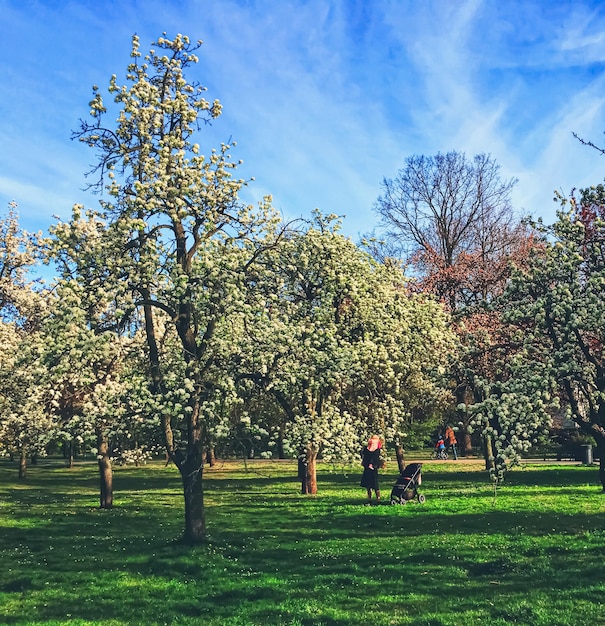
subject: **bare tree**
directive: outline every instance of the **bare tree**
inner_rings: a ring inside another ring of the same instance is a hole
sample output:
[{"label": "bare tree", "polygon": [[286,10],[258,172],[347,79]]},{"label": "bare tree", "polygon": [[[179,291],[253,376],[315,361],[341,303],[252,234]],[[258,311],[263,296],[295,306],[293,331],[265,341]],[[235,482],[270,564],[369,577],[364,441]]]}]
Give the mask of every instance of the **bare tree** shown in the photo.
[{"label": "bare tree", "polygon": [[[430,157],[410,156],[394,179],[384,179],[381,194],[374,208],[381,217],[386,239],[391,249],[396,245],[416,278],[416,288],[437,296],[453,316],[460,343],[459,360],[452,365],[453,392],[456,406],[481,401],[477,378],[489,379],[495,375],[495,365],[503,339],[498,312],[487,312],[481,305],[491,301],[502,292],[509,279],[511,260],[518,265],[525,257],[531,240],[527,229],[513,211],[510,197],[517,180],[502,180],[499,166],[489,155],[479,154],[469,161],[463,153],[451,152]],[[456,419],[461,428],[461,438],[464,452],[471,453],[471,441],[466,417],[458,412]]]},{"label": "bare tree", "polygon": [[[386,239],[398,244],[406,259],[421,279],[440,277],[437,293],[453,311],[468,303],[469,289],[461,274],[468,275],[469,262],[476,267],[507,255],[519,239],[520,231],[519,220],[515,217],[510,198],[516,179],[503,180],[500,175],[500,167],[489,155],[481,154],[469,161],[463,153],[450,152],[430,157],[419,155],[409,157],[395,179],[383,179],[382,194],[374,205],[386,231]],[[484,297],[488,295],[485,286],[480,291]]]}]

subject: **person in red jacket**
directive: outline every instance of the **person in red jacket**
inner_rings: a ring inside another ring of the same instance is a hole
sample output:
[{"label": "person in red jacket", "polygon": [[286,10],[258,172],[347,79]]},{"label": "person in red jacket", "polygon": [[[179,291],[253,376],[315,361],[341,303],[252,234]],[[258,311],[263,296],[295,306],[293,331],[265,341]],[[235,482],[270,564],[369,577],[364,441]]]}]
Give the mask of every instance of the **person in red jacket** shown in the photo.
[{"label": "person in red jacket", "polygon": [[450,425],[447,425],[445,432],[445,441],[446,449],[448,450],[451,448],[454,458],[454,460],[457,460],[457,451],[456,447],[457,441],[454,431]]}]

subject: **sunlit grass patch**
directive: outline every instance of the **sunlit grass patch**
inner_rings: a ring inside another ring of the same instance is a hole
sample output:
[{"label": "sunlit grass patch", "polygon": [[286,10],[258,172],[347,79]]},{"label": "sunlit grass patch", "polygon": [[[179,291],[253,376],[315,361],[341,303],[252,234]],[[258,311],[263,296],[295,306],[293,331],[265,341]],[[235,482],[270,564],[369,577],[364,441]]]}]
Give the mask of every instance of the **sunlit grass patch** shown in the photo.
[{"label": "sunlit grass patch", "polygon": [[[108,512],[97,508],[98,482],[95,465],[31,468],[28,482],[21,486],[12,467],[0,465],[0,624],[167,624],[250,625],[439,624],[443,626],[466,624],[593,625],[605,592],[602,564],[605,550],[605,500],[596,481],[596,469],[580,467],[530,467],[511,473],[495,494],[480,465],[426,464],[423,473],[424,504],[365,506],[357,468],[320,467],[318,496],[300,496],[295,464],[286,462],[225,463],[205,472],[208,545],[191,549],[179,541],[182,525],[182,494],[177,470],[158,463],[139,468],[115,469],[116,507]],[[380,477],[386,495],[396,475],[389,471]]]}]

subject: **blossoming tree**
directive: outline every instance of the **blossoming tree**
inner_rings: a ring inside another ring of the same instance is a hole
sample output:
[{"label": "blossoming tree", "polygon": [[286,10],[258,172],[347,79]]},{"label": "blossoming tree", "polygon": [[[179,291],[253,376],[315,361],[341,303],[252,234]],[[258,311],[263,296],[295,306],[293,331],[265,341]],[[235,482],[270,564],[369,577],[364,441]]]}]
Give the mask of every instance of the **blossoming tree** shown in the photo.
[{"label": "blossoming tree", "polygon": [[273,428],[284,434],[285,446],[301,460],[302,491],[309,494],[317,493],[316,461],[320,452],[324,460],[349,461],[358,459],[361,442],[372,432],[377,431],[394,443],[409,430],[411,413],[430,396],[438,398],[436,379],[431,376],[432,363],[439,362],[450,345],[442,307],[428,298],[408,294],[400,269],[379,264],[348,239],[339,234],[331,218],[318,215],[308,229],[292,236],[273,254],[270,272],[258,277],[254,293],[257,299],[251,309],[244,336],[247,342],[245,367],[240,363],[240,379],[252,382],[274,399],[283,412],[283,422],[273,422]]},{"label": "blossoming tree", "polygon": [[[133,37],[132,62],[128,65],[125,85],[119,85],[116,75],[111,78],[108,91],[113,102],[106,104],[97,86],[90,104],[91,121],[83,121],[74,136],[97,151],[96,185],[108,193],[96,218],[103,226],[104,243],[96,260],[92,259],[90,280],[97,281],[100,288],[113,290],[115,323],[126,327],[134,312],[139,312],[146,339],[149,387],[161,408],[160,418],[168,455],[182,474],[185,508],[185,540],[194,543],[205,541],[205,517],[203,501],[203,451],[225,397],[230,393],[229,378],[221,375],[221,362],[231,347],[223,338],[224,325],[243,305],[241,293],[245,275],[264,251],[275,243],[277,219],[267,199],[256,208],[241,203],[239,193],[246,182],[233,176],[238,163],[231,160],[229,144],[204,154],[194,139],[203,126],[221,115],[221,103],[204,99],[204,88],[184,76],[198,61],[196,53],[202,42],[192,43],[187,36],[178,35],[171,40],[162,35],[143,59],[137,36]],[[170,341],[162,343],[164,328]]]},{"label": "blossoming tree", "polygon": [[40,344],[40,326],[46,311],[47,293],[38,282],[31,277],[31,271],[43,257],[42,239],[40,234],[29,233],[20,228],[16,204],[11,202],[8,212],[0,221],[0,340],[2,347],[0,354],[0,453],[6,453],[19,458],[19,476],[25,478],[28,457],[43,454],[52,432],[52,420],[45,411],[41,399],[40,370],[36,351]]},{"label": "blossoming tree", "polygon": [[580,192],[580,198],[564,199],[556,221],[552,226],[536,225],[542,232],[541,246],[536,246],[525,270],[518,272],[506,295],[506,312],[508,321],[516,327],[523,350],[522,370],[511,379],[517,387],[525,386],[525,391],[518,398],[531,397],[533,405],[523,412],[515,427],[517,439],[527,439],[536,420],[548,420],[546,409],[553,399],[559,399],[583,433],[594,438],[600,459],[599,474],[601,483],[605,492],[605,200],[605,186],[599,185]]}]

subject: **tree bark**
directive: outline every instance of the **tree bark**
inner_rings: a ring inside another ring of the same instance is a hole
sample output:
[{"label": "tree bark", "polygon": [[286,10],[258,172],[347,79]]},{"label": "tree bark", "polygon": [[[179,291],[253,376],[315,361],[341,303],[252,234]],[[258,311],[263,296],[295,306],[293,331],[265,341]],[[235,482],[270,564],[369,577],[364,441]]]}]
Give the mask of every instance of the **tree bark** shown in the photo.
[{"label": "tree bark", "polygon": [[182,479],[184,493],[185,515],[185,526],[183,538],[184,542],[191,545],[204,544],[207,540],[206,533],[204,504],[202,450],[201,445],[198,450],[192,450],[183,462],[177,463]]},{"label": "tree bark", "polygon": [[484,445],[484,449],[485,469],[488,471],[494,468],[494,455],[491,436],[487,435],[483,438]]},{"label": "tree bark", "polygon": [[403,473],[405,469],[405,465],[404,450],[402,446],[398,443],[396,443],[395,446],[396,457],[398,466],[399,473]]},{"label": "tree bark", "polygon": [[306,496],[307,493],[307,480],[306,461],[306,457],[305,453],[298,456],[298,478],[301,482],[301,493]]},{"label": "tree bark", "polygon": [[63,441],[63,456],[69,468],[73,468],[74,464],[74,450],[73,441]]},{"label": "tree bark", "polygon": [[[199,421],[199,401],[195,399],[192,408],[192,412],[188,419],[187,448],[186,454],[176,449],[169,415],[162,415],[161,418],[167,454],[167,465],[172,460],[180,471],[183,486],[185,513],[185,526],[183,536],[185,542],[192,545],[205,543],[207,539],[206,534],[203,494],[203,465],[205,457]],[[147,304],[144,307],[146,334],[152,378],[152,392],[161,396],[163,390],[160,357],[155,331],[153,311],[151,306]],[[198,350],[191,336],[191,330],[188,325],[190,316],[186,308],[177,322],[177,331],[188,354],[197,354]],[[151,300],[148,288],[141,288],[141,294],[144,300]],[[206,335],[211,336],[214,325],[210,323]]]},{"label": "tree bark", "polygon": [[284,437],[283,430],[281,427],[279,430],[277,442],[277,450],[278,458],[281,459],[285,459],[286,457],[285,451],[284,448]]},{"label": "tree bark", "polygon": [[599,457],[599,481],[601,482],[602,488],[603,493],[605,493],[605,437],[599,436],[593,433],[595,441],[596,447],[596,451]]},{"label": "tree bark", "polygon": [[465,429],[462,433],[462,452],[463,456],[470,456],[473,452],[471,435]]},{"label": "tree bark", "polygon": [[98,462],[100,482],[100,509],[109,509],[113,507],[113,477],[111,460],[108,451],[108,443],[106,438],[100,432],[97,436],[98,446]]},{"label": "tree bark", "polygon": [[[468,431],[468,417],[465,410],[457,410],[457,418],[459,426],[458,436],[459,450],[463,456],[468,456],[472,455],[472,441],[470,433]],[[457,385],[455,392],[457,406],[472,401],[472,397],[468,385],[465,383],[461,383]]]},{"label": "tree bark", "polygon": [[187,446],[183,449],[175,449],[169,420],[165,422],[167,439],[167,450],[178,468],[181,475],[183,487],[185,515],[185,526],[182,540],[189,545],[199,545],[207,542],[204,504],[203,479],[203,469],[209,450],[207,440],[203,435],[203,429],[200,420],[200,409],[199,398],[192,398],[191,411],[188,422]]},{"label": "tree bark", "polygon": [[19,462],[19,471],[18,476],[20,480],[24,480],[26,479],[27,471],[27,460],[26,456],[24,452],[23,451],[20,455]]},{"label": "tree bark", "polygon": [[317,495],[316,461],[318,452],[312,444],[309,444],[304,453],[304,477],[302,481],[301,490],[304,495]]}]

